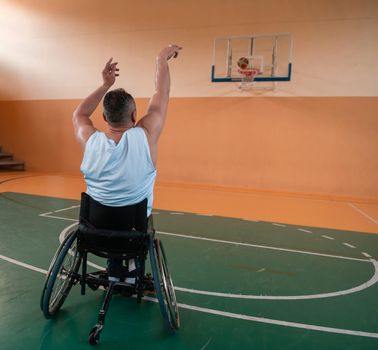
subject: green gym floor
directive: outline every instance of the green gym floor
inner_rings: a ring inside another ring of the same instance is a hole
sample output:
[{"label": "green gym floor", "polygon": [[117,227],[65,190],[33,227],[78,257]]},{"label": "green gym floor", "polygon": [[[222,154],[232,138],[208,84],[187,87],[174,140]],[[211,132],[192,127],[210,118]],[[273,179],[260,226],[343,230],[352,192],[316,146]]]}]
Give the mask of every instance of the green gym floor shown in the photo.
[{"label": "green gym floor", "polygon": [[[158,304],[153,300],[143,300],[139,306],[135,299],[116,296],[112,299],[105,329],[102,333],[97,349],[196,349],[200,350],[221,349],[344,349],[378,349],[378,238],[376,234],[264,221],[251,220],[155,209],[154,214],[155,228],[165,247],[180,307],[181,329],[172,336],[165,334]],[[85,296],[80,295],[79,286],[74,286],[58,315],[52,320],[44,320],[39,304],[46,271],[62,236],[77,223],[79,201],[74,200],[3,191],[0,195],[0,285],[0,342],[2,350],[59,349],[91,349],[87,341],[89,331],[95,322],[104,292],[88,290]]]}]

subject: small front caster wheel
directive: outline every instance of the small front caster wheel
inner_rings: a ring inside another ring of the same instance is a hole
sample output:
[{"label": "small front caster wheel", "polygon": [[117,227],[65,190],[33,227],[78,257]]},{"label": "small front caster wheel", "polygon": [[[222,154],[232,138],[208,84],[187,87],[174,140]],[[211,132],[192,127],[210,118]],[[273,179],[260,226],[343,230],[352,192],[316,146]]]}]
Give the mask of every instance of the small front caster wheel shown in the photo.
[{"label": "small front caster wheel", "polygon": [[102,327],[97,325],[95,326],[94,326],[89,334],[88,340],[89,344],[93,346],[98,344],[98,343],[100,339],[100,333],[102,329]]}]

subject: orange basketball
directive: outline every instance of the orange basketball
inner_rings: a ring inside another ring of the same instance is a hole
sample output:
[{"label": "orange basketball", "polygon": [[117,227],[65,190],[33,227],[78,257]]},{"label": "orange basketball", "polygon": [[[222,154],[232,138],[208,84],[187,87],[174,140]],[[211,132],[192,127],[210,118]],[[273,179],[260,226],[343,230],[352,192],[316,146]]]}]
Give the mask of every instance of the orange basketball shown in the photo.
[{"label": "orange basketball", "polygon": [[239,68],[243,69],[247,68],[249,64],[249,60],[245,57],[240,57],[237,63],[237,64],[239,67]]}]

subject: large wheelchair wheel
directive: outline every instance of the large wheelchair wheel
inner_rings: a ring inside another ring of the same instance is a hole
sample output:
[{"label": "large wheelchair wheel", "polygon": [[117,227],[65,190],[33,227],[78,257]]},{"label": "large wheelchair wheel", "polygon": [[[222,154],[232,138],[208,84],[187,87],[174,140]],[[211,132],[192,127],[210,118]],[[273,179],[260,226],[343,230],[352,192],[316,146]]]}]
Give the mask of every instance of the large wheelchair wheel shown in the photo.
[{"label": "large wheelchair wheel", "polygon": [[59,247],[52,261],[49,269],[47,275],[41,299],[41,309],[45,317],[48,319],[55,315],[63,304],[73,285],[81,262],[81,258],[77,250],[77,231],[73,229],[66,237]]},{"label": "large wheelchair wheel", "polygon": [[167,330],[173,332],[179,328],[180,326],[178,307],[173,284],[168,268],[167,261],[162,242],[156,238],[150,241],[150,255],[151,267],[153,275],[156,294],[160,307],[160,308]]}]

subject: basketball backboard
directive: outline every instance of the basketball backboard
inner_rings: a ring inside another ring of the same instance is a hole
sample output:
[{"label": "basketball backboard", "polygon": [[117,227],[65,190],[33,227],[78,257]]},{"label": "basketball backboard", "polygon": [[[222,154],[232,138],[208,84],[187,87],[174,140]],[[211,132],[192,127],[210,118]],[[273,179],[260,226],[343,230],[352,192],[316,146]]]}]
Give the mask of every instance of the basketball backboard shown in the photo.
[{"label": "basketball backboard", "polygon": [[279,81],[291,81],[292,59],[292,33],[276,33],[274,34],[264,34],[241,36],[235,36],[216,38],[214,42],[212,73],[212,82],[241,82],[243,78],[237,63],[240,58],[244,57],[248,59],[249,63],[248,68],[254,69],[258,69],[259,73],[254,77],[254,81],[268,81],[272,82]]}]

